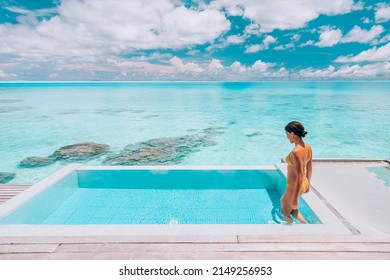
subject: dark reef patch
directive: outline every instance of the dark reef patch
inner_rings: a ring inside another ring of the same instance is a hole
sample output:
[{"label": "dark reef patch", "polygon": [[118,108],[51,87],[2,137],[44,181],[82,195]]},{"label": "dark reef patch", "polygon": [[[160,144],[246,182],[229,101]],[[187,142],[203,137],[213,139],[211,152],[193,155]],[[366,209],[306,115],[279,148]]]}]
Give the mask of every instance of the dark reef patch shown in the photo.
[{"label": "dark reef patch", "polygon": [[100,144],[92,142],[84,142],[65,146],[58,149],[51,155],[47,157],[38,157],[34,156],[28,157],[24,159],[19,163],[19,167],[24,168],[30,168],[46,166],[51,164],[58,160],[81,161],[90,160],[98,157],[102,155],[108,151],[109,146],[105,144]]},{"label": "dark reef patch", "polygon": [[197,151],[201,148],[216,145],[216,143],[210,138],[223,133],[221,128],[209,128],[203,130],[203,133],[191,135],[187,135],[180,137],[171,137],[152,139],[127,146],[121,153],[108,155],[106,159],[103,162],[104,165],[163,165],[178,164],[184,161],[185,157],[192,153]]},{"label": "dark reef patch", "polygon": [[19,167],[24,168],[28,168],[41,167],[49,165],[55,162],[57,159],[53,157],[39,157],[31,156],[33,157],[28,157],[24,159],[19,163]]},{"label": "dark reef patch", "polygon": [[0,172],[0,184],[4,184],[10,181],[15,178],[16,174],[14,173],[4,172]]},{"label": "dark reef patch", "polygon": [[108,150],[109,146],[105,144],[101,144],[90,142],[83,142],[62,147],[54,152],[52,156],[60,160],[84,160],[93,158],[102,154]]}]

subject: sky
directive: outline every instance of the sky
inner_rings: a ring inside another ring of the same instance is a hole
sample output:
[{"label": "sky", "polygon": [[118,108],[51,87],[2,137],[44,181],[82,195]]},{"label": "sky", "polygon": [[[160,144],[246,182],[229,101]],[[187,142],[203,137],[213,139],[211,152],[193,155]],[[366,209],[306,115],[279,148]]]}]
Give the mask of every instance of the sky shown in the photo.
[{"label": "sky", "polygon": [[9,0],[0,0],[0,81],[81,81],[102,80],[106,81],[177,80],[261,81],[266,80],[350,80],[359,79],[388,80],[390,76],[390,1],[361,0],[199,0]]}]

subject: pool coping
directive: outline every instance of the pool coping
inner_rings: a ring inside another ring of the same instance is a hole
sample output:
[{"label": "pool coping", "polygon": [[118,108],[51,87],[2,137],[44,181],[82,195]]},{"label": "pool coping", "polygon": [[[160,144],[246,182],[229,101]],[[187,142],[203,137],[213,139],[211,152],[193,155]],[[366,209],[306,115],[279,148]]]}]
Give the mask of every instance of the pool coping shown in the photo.
[{"label": "pool coping", "polygon": [[373,169],[380,168],[384,168],[388,170],[390,166],[389,160],[383,160],[365,161],[364,160],[350,162],[338,161],[318,162],[314,160],[313,167],[313,176],[311,181],[319,197],[339,214],[344,222],[353,227],[357,234],[374,236],[375,235],[385,235],[390,241],[390,221],[387,216],[390,211],[390,189],[388,183],[388,177],[384,178],[378,175]]},{"label": "pool coping", "polygon": [[[97,236],[142,235],[146,234],[155,236],[160,235],[264,235],[321,235],[325,234],[340,235],[350,235],[355,233],[349,228],[343,222],[314,192],[310,192],[303,197],[305,201],[317,216],[322,223],[320,224],[244,224],[179,224],[157,225],[126,225],[122,224],[116,225],[0,225],[0,237],[7,236],[87,236],[93,235]],[[277,170],[283,177],[285,174],[283,164],[277,164],[273,166],[162,166],[85,166],[78,164],[69,164],[41,181],[33,185],[28,189],[6,202],[0,205],[0,217],[8,213],[20,205],[27,201],[59,180],[64,176],[78,170],[142,170],[144,169],[153,170],[255,170],[259,169],[266,170]]]}]

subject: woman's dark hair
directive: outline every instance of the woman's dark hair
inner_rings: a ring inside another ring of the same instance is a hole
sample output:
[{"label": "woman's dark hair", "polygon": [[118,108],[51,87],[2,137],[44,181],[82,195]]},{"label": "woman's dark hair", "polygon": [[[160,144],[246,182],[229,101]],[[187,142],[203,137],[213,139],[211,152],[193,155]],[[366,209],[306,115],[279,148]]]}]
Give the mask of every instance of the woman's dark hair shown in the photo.
[{"label": "woman's dark hair", "polygon": [[289,123],[285,126],[285,129],[286,131],[291,133],[292,132],[297,136],[301,137],[305,137],[305,136],[307,133],[304,128],[304,127],[301,122],[295,121],[293,121]]}]

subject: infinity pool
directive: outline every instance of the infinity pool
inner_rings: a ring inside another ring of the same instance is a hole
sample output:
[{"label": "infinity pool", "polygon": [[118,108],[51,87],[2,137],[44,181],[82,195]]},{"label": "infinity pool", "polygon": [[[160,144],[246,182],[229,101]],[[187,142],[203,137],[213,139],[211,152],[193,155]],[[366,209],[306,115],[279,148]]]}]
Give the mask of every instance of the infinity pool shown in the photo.
[{"label": "infinity pool", "polygon": [[[30,194],[8,209],[0,209],[0,224],[40,224],[51,225],[114,224],[273,224],[282,222],[279,201],[285,185],[285,178],[273,167],[260,169],[252,167],[229,168],[225,167],[217,169],[178,167],[73,167],[69,166],[45,180],[31,187]],[[309,223],[320,223],[317,217],[305,202],[301,200],[301,211]]]}]

